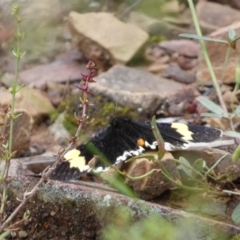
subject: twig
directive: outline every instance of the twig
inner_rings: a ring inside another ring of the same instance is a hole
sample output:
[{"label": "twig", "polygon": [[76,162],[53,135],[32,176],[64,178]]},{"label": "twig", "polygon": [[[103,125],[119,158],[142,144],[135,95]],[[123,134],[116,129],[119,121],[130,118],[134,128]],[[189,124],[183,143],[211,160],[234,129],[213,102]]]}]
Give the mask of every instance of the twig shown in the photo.
[{"label": "twig", "polygon": [[86,75],[82,74],[82,82],[81,86],[78,86],[76,87],[83,91],[83,99],[81,100],[82,104],[82,115],[80,119],[77,118],[77,119],[79,123],[78,128],[76,132],[75,137],[78,137],[80,132],[82,128],[84,123],[87,121],[88,117],[86,111],[87,113],[87,106],[89,106],[91,104],[88,99],[88,95],[92,95],[94,94],[90,92],[89,87],[89,83],[93,83],[96,82],[93,78],[96,73],[97,68],[96,67],[94,62],[93,61],[89,61],[86,67],[89,71],[90,72]]}]

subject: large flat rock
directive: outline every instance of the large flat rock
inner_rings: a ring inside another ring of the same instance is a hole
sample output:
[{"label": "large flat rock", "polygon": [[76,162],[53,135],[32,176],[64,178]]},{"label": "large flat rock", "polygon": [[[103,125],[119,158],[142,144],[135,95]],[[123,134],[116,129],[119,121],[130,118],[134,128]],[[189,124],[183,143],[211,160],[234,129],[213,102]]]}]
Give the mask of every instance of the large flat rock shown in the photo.
[{"label": "large flat rock", "polygon": [[[17,92],[16,97],[15,106],[15,110],[25,110],[28,115],[33,118],[33,120],[37,122],[38,121],[44,116],[52,114],[55,110],[50,101],[40,90],[26,87],[24,87],[19,91]],[[0,91],[0,106],[2,106],[11,105],[11,97],[10,93],[4,91]]]},{"label": "large flat rock", "polygon": [[[133,25],[122,22],[116,18],[113,14],[104,12],[94,13],[86,13],[82,14],[75,12],[71,12],[68,19],[70,27],[73,33],[75,39],[80,49],[87,57],[97,63],[97,57],[99,61],[107,58],[111,58],[111,61],[119,63],[125,63],[129,61],[143,45],[148,39],[148,34],[139,28]],[[105,55],[104,59],[101,55]]]},{"label": "large flat rock", "polygon": [[[134,223],[139,221],[153,214],[159,216],[159,229],[163,223],[160,218],[163,218],[174,225],[173,231],[180,227],[180,235],[176,239],[194,239],[198,240],[213,239],[222,239],[225,235],[227,240],[235,235],[240,233],[240,228],[233,225],[220,222],[208,219],[167,207],[137,199],[130,198],[115,192],[101,189],[100,185],[92,186],[88,186],[72,184],[51,181],[48,183],[42,184],[35,196],[30,199],[25,207],[23,207],[16,219],[22,219],[23,213],[28,209],[31,219],[29,222],[25,221],[23,225],[19,224],[15,235],[24,232],[28,239],[63,239],[100,239],[102,231],[106,226],[109,219],[112,219],[111,228],[116,228],[120,222],[115,218],[118,216],[119,210],[124,208],[133,217],[129,225],[129,230],[131,230]],[[9,184],[8,192],[9,196],[7,206],[9,211],[20,202],[16,199],[22,199],[22,195],[26,188],[30,189],[36,184],[36,180],[23,177],[15,177]]]},{"label": "large flat rock", "polygon": [[196,6],[196,9],[200,24],[201,28],[207,33],[209,33],[213,31],[218,29],[220,27],[224,27],[229,25],[233,23],[234,22],[239,20],[239,17],[240,11],[230,7],[231,6],[224,5],[217,3],[206,1],[199,1]]},{"label": "large flat rock", "polygon": [[145,71],[140,69],[134,69],[129,67],[118,65],[116,65],[108,71],[99,75],[96,79],[98,83],[91,84],[90,88],[93,93],[97,95],[103,95],[109,98],[116,103],[130,108],[135,109],[141,108],[144,112],[152,113],[164,99],[176,93],[181,89],[183,85],[174,81],[156,76]]}]

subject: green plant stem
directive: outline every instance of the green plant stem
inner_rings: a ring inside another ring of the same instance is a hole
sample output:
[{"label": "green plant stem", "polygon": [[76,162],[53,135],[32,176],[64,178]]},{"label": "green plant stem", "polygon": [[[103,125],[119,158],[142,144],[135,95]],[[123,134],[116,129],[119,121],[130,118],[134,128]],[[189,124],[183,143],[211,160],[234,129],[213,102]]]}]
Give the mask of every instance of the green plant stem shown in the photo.
[{"label": "green plant stem", "polygon": [[[225,153],[211,168],[205,173],[205,178],[206,176],[210,177],[209,173],[224,159],[227,155],[229,153]],[[214,179],[212,180],[217,180],[215,179]]]},{"label": "green plant stem", "polygon": [[[176,185],[180,187],[181,187],[182,185],[183,189],[187,189],[188,190],[192,188],[193,189],[195,188],[185,186],[182,184],[180,184],[172,178],[172,177],[168,172],[161,162],[162,161],[153,161],[157,164],[160,165],[160,166],[162,170],[163,175],[169,180],[172,179],[172,181],[170,182],[172,182]],[[182,165],[190,169],[198,175],[204,179],[206,179],[205,176],[198,171],[193,168],[190,166],[176,159],[168,159]],[[198,182],[205,186],[206,186],[206,183],[198,180],[196,179],[194,179]],[[215,188],[214,188],[208,184],[207,184],[210,189],[214,192],[215,190]],[[201,189],[200,188],[197,188],[197,189]],[[202,189],[204,189],[205,188],[201,188]],[[194,189],[193,191],[195,191]]]},{"label": "green plant stem", "polygon": [[[14,82],[12,88],[11,95],[12,93],[11,112],[10,120],[9,139],[8,144],[9,158],[5,159],[5,161],[3,173],[3,179],[7,179],[10,166],[11,155],[12,151],[13,139],[13,132],[14,116],[15,102],[15,98],[17,90],[18,77],[19,73],[19,65],[21,57],[20,39],[19,36],[17,36],[17,54],[16,58],[17,58],[16,62],[15,71],[15,75]],[[5,207],[6,200],[7,198],[7,185],[5,181],[3,184],[3,191],[1,199],[0,217],[1,215],[2,217]],[[20,30],[19,27],[19,23],[17,20],[17,34],[19,34]]]},{"label": "green plant stem", "polygon": [[8,237],[11,232],[12,231],[8,230],[6,231],[0,235],[0,240],[2,240],[6,239],[7,235]]},{"label": "green plant stem", "polygon": [[[175,185],[180,188],[188,191],[195,192],[203,192],[206,190],[202,188],[193,187],[190,187],[186,186],[181,183],[178,183],[180,182],[174,180],[168,173],[168,172],[166,173],[163,169],[162,173],[164,176],[166,178]],[[166,170],[165,167],[164,168],[162,164],[161,163],[161,168]]]},{"label": "green plant stem", "polygon": [[81,120],[82,120],[79,125],[76,132],[75,137],[78,137],[82,128],[87,115],[86,116],[87,106],[87,102],[88,96],[86,92],[83,92],[83,100],[82,102],[83,106],[82,111],[82,115]]},{"label": "green plant stem", "polygon": [[159,148],[158,155],[159,160],[163,158],[165,152],[164,141],[161,135],[161,133],[160,133],[156,123],[156,119],[154,115],[151,121],[151,125],[154,136],[158,144],[158,150]]},{"label": "green plant stem", "polygon": [[228,45],[227,49],[224,62],[223,71],[222,73],[221,82],[223,82],[225,72],[229,57],[231,51],[231,47],[229,46]]},{"label": "green plant stem", "polygon": [[[222,97],[222,96],[219,84],[218,85],[217,79],[212,66],[211,62],[209,58],[205,44],[203,40],[200,40],[200,43],[204,57],[205,60],[209,70],[210,75],[212,79],[213,84],[218,96],[219,101],[224,111],[228,112],[224,101]],[[202,37],[202,34],[197,17],[193,2],[192,0],[188,0],[189,7],[191,11],[194,24],[197,34],[197,35]]]},{"label": "green plant stem", "polygon": [[170,159],[170,160],[175,162],[181,165],[183,165],[183,166],[188,168],[198,175],[203,178],[205,178],[205,176],[201,173],[195,169],[193,167],[186,164],[176,159]]},{"label": "green plant stem", "polygon": [[131,180],[140,180],[144,178],[149,176],[155,172],[158,172],[162,170],[159,169],[153,169],[148,172],[147,173],[137,177],[133,177],[125,173],[120,171],[119,169],[115,168],[114,168],[118,173],[127,178]]},{"label": "green plant stem", "polygon": [[[236,81],[236,83],[234,89],[231,96],[231,108],[233,113],[235,109],[233,108],[235,108],[234,105],[234,97],[236,96],[236,92],[237,92],[240,86]],[[234,130],[233,128],[232,130]]]}]

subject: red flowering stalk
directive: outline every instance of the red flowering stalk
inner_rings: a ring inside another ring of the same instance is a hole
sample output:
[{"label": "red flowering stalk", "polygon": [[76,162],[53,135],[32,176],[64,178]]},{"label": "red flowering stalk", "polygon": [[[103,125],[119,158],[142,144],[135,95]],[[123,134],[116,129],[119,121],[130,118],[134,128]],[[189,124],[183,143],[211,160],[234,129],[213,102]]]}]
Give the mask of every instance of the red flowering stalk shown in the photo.
[{"label": "red flowering stalk", "polygon": [[87,106],[91,105],[91,104],[88,99],[88,95],[94,96],[92,95],[94,95],[89,89],[89,83],[93,83],[96,82],[93,78],[95,75],[97,71],[97,70],[96,66],[94,62],[90,60],[87,65],[86,68],[89,72],[88,74],[82,74],[81,73],[82,77],[81,85],[76,87],[83,91],[83,98],[79,100],[81,100],[82,112],[82,116],[79,118],[77,118],[78,122],[78,128],[75,135],[76,138],[79,134],[82,128],[83,124],[87,122],[88,117],[86,113],[87,107]]}]

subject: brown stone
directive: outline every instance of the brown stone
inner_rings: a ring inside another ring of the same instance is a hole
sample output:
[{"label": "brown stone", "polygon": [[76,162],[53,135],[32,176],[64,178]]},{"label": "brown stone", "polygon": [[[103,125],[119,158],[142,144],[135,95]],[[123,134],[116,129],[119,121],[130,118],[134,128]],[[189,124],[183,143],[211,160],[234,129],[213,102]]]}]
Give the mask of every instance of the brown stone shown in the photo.
[{"label": "brown stone", "polygon": [[[225,71],[223,79],[222,78],[224,62],[227,50],[228,45],[214,42],[209,42],[205,42],[209,57],[213,67],[215,73],[218,80],[222,81],[227,84],[235,83],[235,72],[239,62],[238,54],[240,47],[240,43],[238,40],[236,43],[236,50],[231,49]],[[199,64],[198,69],[196,74],[197,82],[200,84],[208,84],[206,85],[212,84],[210,75],[204,59],[202,54],[200,54],[199,59]],[[240,34],[240,21],[233,24],[223,28],[221,28],[210,34],[209,37],[219,39],[228,40],[228,29],[231,28],[235,30],[237,36]]]},{"label": "brown stone", "polygon": [[181,156],[185,158],[191,163],[200,158],[201,158],[206,161],[206,163],[209,168],[213,166],[218,160],[226,154],[226,156],[218,163],[214,169],[215,173],[219,175],[219,176],[223,174],[224,174],[230,177],[230,175],[232,180],[235,180],[240,177],[240,161],[236,162],[232,162],[232,155],[229,153],[222,150],[212,148],[210,149],[201,149],[197,148],[199,149],[187,150],[180,150],[172,152],[173,156],[178,159]]},{"label": "brown stone", "polygon": [[[161,163],[171,176],[175,180],[180,178],[175,162],[170,160],[174,158],[170,153],[166,153],[163,159],[159,163],[151,161],[146,158],[142,157],[135,161],[131,162],[130,166],[127,169],[127,174],[132,177],[138,177],[143,175],[149,172],[154,169],[159,170],[155,172],[150,175],[139,180],[134,180],[128,179],[126,180],[127,184],[131,186],[136,194],[142,199],[149,200],[161,195],[165,191],[174,186],[169,180],[165,178],[162,172],[160,164]],[[150,154],[156,157],[156,154]]]},{"label": "brown stone", "polygon": [[143,112],[152,113],[156,108],[163,100],[163,99],[175,94],[182,88],[182,84],[178,83],[174,81],[158,77],[143,70],[139,69],[135,69],[119,65],[116,65],[106,72],[101,74],[96,78],[97,82],[89,86],[92,92],[97,95],[102,95],[107,97],[111,100],[117,103],[122,106],[126,106],[133,110],[140,108]]},{"label": "brown stone", "polygon": [[178,66],[178,64],[174,63],[170,63],[167,68],[163,71],[163,77],[169,78],[175,80],[175,81],[183,83],[188,84],[195,82],[195,75],[192,73],[188,73],[190,72],[185,71]]},{"label": "brown stone", "polygon": [[196,6],[196,10],[199,20],[200,25],[206,34],[218,29],[220,27],[228,26],[229,25],[236,21],[239,21],[239,17],[240,11],[234,9],[229,6],[211,2],[207,1],[199,1]]},{"label": "brown stone", "polygon": [[[132,216],[130,224],[137,223],[152,214],[157,216],[162,219],[167,220],[169,227],[169,222],[180,229],[182,233],[184,228],[184,236],[190,236],[194,239],[198,240],[213,239],[219,239],[225,235],[227,240],[240,233],[240,227],[231,224],[205,218],[179,210],[132,198],[127,197],[115,192],[101,190],[98,186],[94,187],[87,187],[83,185],[81,181],[77,184],[70,184],[51,181],[42,184],[35,195],[22,208],[14,220],[20,220],[26,210],[30,211],[30,221],[25,221],[23,225],[19,224],[17,231],[26,231],[28,235],[33,239],[41,238],[46,240],[50,236],[54,239],[101,239],[101,235],[106,226],[115,227],[119,225],[119,220],[113,225],[113,220],[109,226],[107,221],[111,219],[116,220],[118,213],[124,209]],[[15,208],[19,203],[18,199],[23,199],[23,194],[28,188],[28,192],[36,184],[37,179],[22,177],[16,177],[9,182],[8,189],[8,195],[7,210],[9,211]],[[189,225],[190,222],[194,222],[189,229]],[[184,224],[185,222],[187,226],[183,228]]]},{"label": "brown stone", "polygon": [[[32,89],[27,87],[23,87],[20,91],[18,91],[16,95],[15,108],[17,110],[24,110],[31,117],[32,117],[35,122],[38,122],[42,117],[50,114],[54,112],[54,108],[51,103],[50,101],[40,90],[36,89]],[[2,91],[2,93],[0,90],[0,106],[12,105],[11,104],[11,94],[7,92]]]},{"label": "brown stone", "polygon": [[70,12],[68,19],[70,28],[74,36],[75,41],[85,56],[89,59],[93,60],[97,65],[99,69],[107,69],[99,66],[102,64],[107,64],[120,63],[124,64],[128,62],[148,39],[148,34],[139,28],[131,24],[127,24],[118,20],[113,14],[105,12],[93,13],[86,13],[82,14],[75,12]]},{"label": "brown stone", "polygon": [[[15,115],[20,115],[14,120],[13,125],[13,139],[12,152],[16,151],[16,155],[14,156],[20,156],[25,153],[23,152],[29,151],[31,135],[31,126],[32,128],[31,118],[26,111],[17,111],[16,110]],[[9,118],[8,120],[2,129],[2,133],[5,137],[5,141],[9,139],[10,122]]]}]

